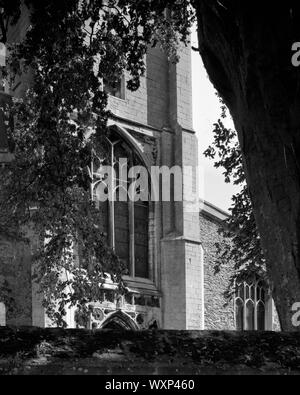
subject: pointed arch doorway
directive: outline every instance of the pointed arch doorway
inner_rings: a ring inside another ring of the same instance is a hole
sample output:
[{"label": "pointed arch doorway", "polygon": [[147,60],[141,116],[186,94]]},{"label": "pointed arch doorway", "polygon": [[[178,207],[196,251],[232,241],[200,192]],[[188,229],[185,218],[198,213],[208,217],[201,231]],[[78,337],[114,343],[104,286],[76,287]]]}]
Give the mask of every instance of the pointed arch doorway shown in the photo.
[{"label": "pointed arch doorway", "polygon": [[114,313],[109,317],[107,318],[103,324],[102,323],[101,329],[122,330],[129,330],[134,331],[139,330],[139,329],[137,325],[133,320],[133,319],[126,314],[120,311],[119,311],[115,313]]}]

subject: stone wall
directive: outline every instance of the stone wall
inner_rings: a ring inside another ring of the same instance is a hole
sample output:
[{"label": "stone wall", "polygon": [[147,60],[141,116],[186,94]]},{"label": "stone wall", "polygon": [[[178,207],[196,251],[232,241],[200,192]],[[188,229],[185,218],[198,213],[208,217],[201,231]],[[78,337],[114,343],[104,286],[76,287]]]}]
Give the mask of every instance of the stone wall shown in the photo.
[{"label": "stone wall", "polygon": [[163,295],[162,299],[163,309],[163,328],[173,330],[181,330],[186,327],[186,284],[185,277],[186,279],[185,266],[185,243],[183,240],[163,239],[161,249],[162,253],[161,258],[162,291]]},{"label": "stone wall", "polygon": [[[125,94],[125,98],[117,98],[113,96],[109,96],[108,105],[109,103],[109,108],[115,116],[147,125],[147,99],[146,80],[143,76],[141,79],[141,84],[139,90],[135,92],[133,92],[126,90]],[[128,81],[129,75],[125,72],[125,81]]]},{"label": "stone wall", "polygon": [[235,327],[233,301],[230,301],[225,298],[224,293],[227,289],[232,271],[233,273],[232,263],[228,262],[228,264],[222,266],[220,272],[216,273],[215,268],[218,258],[217,249],[215,243],[222,242],[222,237],[217,233],[221,222],[208,216],[203,211],[200,215],[200,236],[204,252],[204,293],[205,315],[205,329],[224,330],[234,330]]},{"label": "stone wall", "polygon": [[[145,58],[147,70],[145,76],[141,77],[140,82],[140,88],[134,92],[125,89],[125,93],[124,98],[120,99],[112,96],[109,97],[109,107],[113,114],[128,121],[132,121],[159,129],[165,127],[169,124],[168,109],[169,104],[168,91],[168,64],[165,54],[158,48],[150,48],[148,54]],[[125,85],[130,78],[129,72],[125,72]]]},{"label": "stone wall", "polygon": [[179,62],[177,66],[177,119],[182,128],[189,130],[193,130],[192,97],[192,82],[191,49],[189,45],[185,47],[182,43],[179,53],[180,58]]},{"label": "stone wall", "polygon": [[197,242],[193,243],[186,243],[186,255],[185,259],[186,273],[186,317],[186,330],[197,330],[204,329],[203,316],[203,268],[202,249],[201,245]]},{"label": "stone wall", "polygon": [[32,306],[31,299],[32,295],[31,276],[31,256],[29,247],[25,244],[5,240],[1,239],[0,242],[0,280],[6,280],[8,284],[8,288],[11,293],[10,295],[13,300],[12,306],[6,308],[6,321],[8,325],[32,325]]},{"label": "stone wall", "polygon": [[[226,298],[225,293],[228,289],[230,278],[234,271],[234,263],[230,262],[224,263],[220,266],[216,267],[219,257],[219,253],[216,244],[225,241],[218,231],[222,225],[222,221],[226,218],[226,214],[220,210],[206,202],[203,207],[200,214],[200,236],[204,250],[203,254],[204,266],[204,294],[205,316],[205,329],[212,330],[236,330],[234,300]],[[272,299],[266,300],[266,328],[276,332],[281,331],[280,323],[275,305]]]},{"label": "stone wall", "polygon": [[160,129],[169,125],[169,98],[168,94],[169,84],[169,67],[167,59],[164,53],[158,48],[152,48],[147,56],[147,60],[146,64],[147,70],[146,80],[148,100],[147,101],[147,121],[150,126]]}]

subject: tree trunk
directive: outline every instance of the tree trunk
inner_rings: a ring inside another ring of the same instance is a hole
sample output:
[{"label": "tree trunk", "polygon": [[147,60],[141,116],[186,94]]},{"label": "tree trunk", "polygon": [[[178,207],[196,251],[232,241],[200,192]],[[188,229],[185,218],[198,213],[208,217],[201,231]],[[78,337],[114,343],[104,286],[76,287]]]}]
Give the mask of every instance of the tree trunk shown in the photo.
[{"label": "tree trunk", "polygon": [[244,159],[246,175],[258,228],[260,233],[269,276],[274,286],[273,295],[283,330],[300,330],[292,325],[293,304],[300,301],[300,117],[300,70],[292,65],[292,44],[300,40],[300,15],[299,8],[294,6],[292,1],[278,2],[260,2],[258,7],[255,1],[213,0],[195,0],[198,24],[199,50],[211,80],[230,110],[237,130]]}]

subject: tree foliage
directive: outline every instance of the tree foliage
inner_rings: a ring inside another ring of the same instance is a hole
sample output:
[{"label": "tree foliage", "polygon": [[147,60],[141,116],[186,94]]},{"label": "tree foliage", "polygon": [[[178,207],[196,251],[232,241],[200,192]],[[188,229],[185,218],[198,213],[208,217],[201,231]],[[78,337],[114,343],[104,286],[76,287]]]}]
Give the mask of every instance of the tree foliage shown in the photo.
[{"label": "tree foliage", "polygon": [[223,244],[217,243],[216,246],[219,253],[219,257],[216,263],[216,271],[220,271],[220,266],[229,261],[233,262],[235,270],[231,278],[228,290],[228,296],[235,290],[235,284],[248,278],[256,274],[266,278],[265,265],[265,261],[261,247],[260,238],[256,224],[252,205],[248,187],[247,186],[241,149],[238,140],[236,131],[225,126],[225,120],[228,115],[228,110],[221,98],[221,116],[215,124],[213,130],[214,140],[212,144],[204,153],[205,156],[215,161],[214,166],[224,170],[223,174],[226,182],[240,187],[240,191],[232,197],[232,206],[230,210],[231,215],[220,228],[220,232],[224,239]]},{"label": "tree foliage", "polygon": [[[30,86],[22,99],[10,105],[10,115],[15,121],[9,123],[8,136],[14,159],[1,173],[0,220],[0,233],[25,239],[29,231],[35,235],[35,263],[37,279],[45,296],[45,304],[49,316],[62,326],[66,304],[81,306],[84,310],[87,303],[99,299],[99,287],[108,272],[120,285],[123,268],[114,253],[107,245],[99,229],[99,213],[91,197],[90,188],[91,179],[87,168],[91,161],[91,151],[101,149],[101,140],[107,131],[107,95],[102,88],[103,77],[112,84],[125,69],[130,77],[127,84],[128,89],[136,90],[145,71],[145,56],[149,46],[161,45],[172,60],[176,61],[176,49],[180,40],[186,41],[193,18],[193,13],[186,0],[172,1],[163,0],[147,1],[118,0],[96,1],[67,0],[62,2],[39,0],[26,1],[30,11],[30,23],[24,41],[10,45],[11,56],[6,70],[12,82],[25,75],[30,79]],[[6,13],[12,13],[8,2],[2,2]],[[168,5],[172,8],[172,19],[165,10]],[[82,259],[79,264],[76,249],[80,249]],[[7,38],[3,33],[2,40]]]}]

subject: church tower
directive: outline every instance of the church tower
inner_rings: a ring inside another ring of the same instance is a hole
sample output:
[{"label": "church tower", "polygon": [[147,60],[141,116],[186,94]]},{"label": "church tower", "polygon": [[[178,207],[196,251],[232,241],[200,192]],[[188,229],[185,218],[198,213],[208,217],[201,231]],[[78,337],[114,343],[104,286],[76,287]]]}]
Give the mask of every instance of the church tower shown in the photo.
[{"label": "church tower", "polygon": [[[139,150],[144,162],[148,168],[155,166],[169,168],[172,179],[177,186],[170,189],[181,188],[180,198],[172,196],[169,201],[164,201],[161,190],[159,202],[150,203],[148,238],[149,275],[147,279],[139,277],[128,277],[128,283],[131,288],[145,296],[146,300],[150,295],[158,301],[159,310],[155,314],[160,327],[166,329],[203,329],[204,302],[203,297],[203,253],[200,240],[198,182],[198,142],[193,128],[192,107],[191,49],[182,45],[180,49],[180,60],[178,64],[170,63],[159,48],[150,49],[147,58],[147,67],[146,76],[142,79],[140,89],[136,92],[126,91],[126,77],[121,81],[119,90],[111,93],[109,105],[113,115],[110,121],[111,127],[123,130],[123,136],[128,134],[127,138],[132,139],[134,148]],[[160,186],[165,186],[162,179]]]}]

